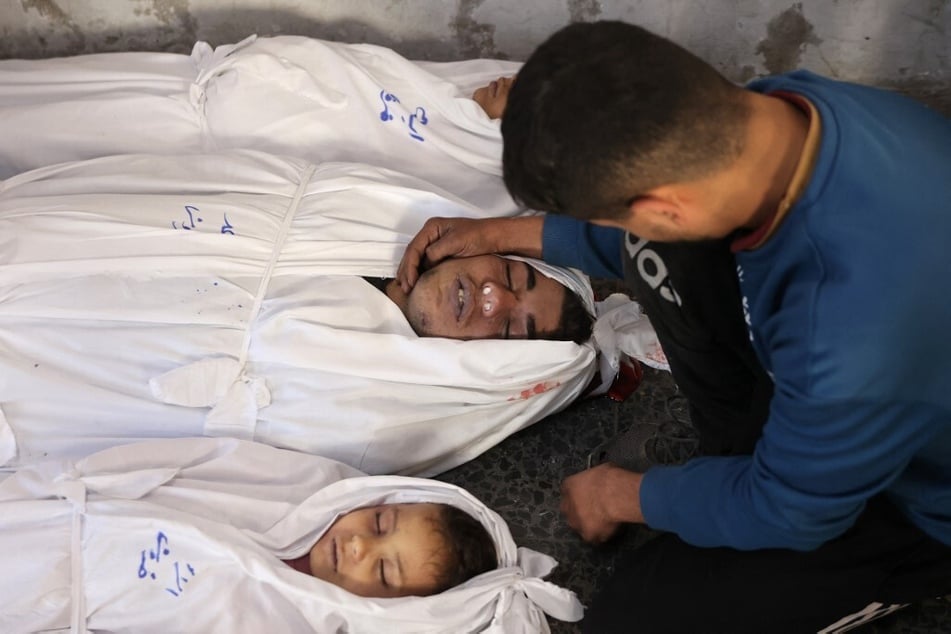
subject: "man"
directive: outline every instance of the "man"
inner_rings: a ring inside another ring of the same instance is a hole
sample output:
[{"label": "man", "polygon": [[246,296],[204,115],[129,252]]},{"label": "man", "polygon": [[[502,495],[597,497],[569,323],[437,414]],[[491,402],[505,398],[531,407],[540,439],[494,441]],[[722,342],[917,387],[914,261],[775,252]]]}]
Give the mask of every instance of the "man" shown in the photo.
[{"label": "man", "polygon": [[486,256],[445,263],[412,293],[385,295],[367,281],[392,275],[406,243],[433,211],[478,215],[478,211],[426,183],[403,174],[359,164],[312,164],[251,151],[176,157],[129,155],[49,167],[6,180],[0,201],[0,463],[22,464],[46,457],[70,457],[138,439],[205,435],[235,437],[332,457],[372,473],[437,473],[474,457],[517,430],[574,401],[587,387],[597,367],[596,347],[587,341],[594,296],[584,275],[537,262]]},{"label": "man", "polygon": [[[750,455],[700,457],[678,466],[654,466],[641,473],[603,464],[565,480],[563,506],[569,522],[588,540],[604,541],[625,521],[672,531],[638,550],[605,586],[586,617],[587,631],[812,632],[852,613],[881,604],[901,604],[951,592],[951,380],[948,288],[932,276],[951,269],[947,238],[951,231],[951,124],[938,114],[897,95],[799,72],[758,80],[741,89],[679,46],[632,25],[608,22],[569,25],[538,48],[519,73],[503,119],[504,175],[515,200],[534,208],[571,215],[629,231],[628,237],[558,219],[517,219],[472,225],[434,221],[413,241],[397,277],[410,286],[415,262],[486,249],[549,255],[549,246],[572,245],[575,263],[596,262],[644,281],[671,306],[685,307],[676,327],[658,332],[670,360],[677,381],[694,344],[735,352],[723,359],[726,376],[752,376],[746,402],[733,402],[733,409],[756,408],[763,393],[731,326],[727,311],[716,325],[690,319],[689,313],[716,314],[707,297],[687,293],[665,267],[668,260],[641,239],[668,243],[682,273],[696,255],[694,272],[725,288],[730,284],[705,267],[730,255],[709,241],[726,240],[735,254],[743,311],[757,359],[775,383],[759,439]],[[699,429],[703,444],[737,454],[743,444],[709,438],[715,426]],[[719,395],[702,392],[688,393],[695,410]],[[741,440],[752,432],[750,416],[739,421]],[[644,300],[655,325],[672,311],[658,313]]]},{"label": "man", "polygon": [[423,274],[409,293],[405,293],[395,279],[384,277],[378,285],[401,310],[416,333],[422,336],[462,339],[542,339],[572,341],[581,345],[590,338],[593,319],[576,293],[567,290],[563,284],[539,272],[526,261],[484,255],[446,260]]}]

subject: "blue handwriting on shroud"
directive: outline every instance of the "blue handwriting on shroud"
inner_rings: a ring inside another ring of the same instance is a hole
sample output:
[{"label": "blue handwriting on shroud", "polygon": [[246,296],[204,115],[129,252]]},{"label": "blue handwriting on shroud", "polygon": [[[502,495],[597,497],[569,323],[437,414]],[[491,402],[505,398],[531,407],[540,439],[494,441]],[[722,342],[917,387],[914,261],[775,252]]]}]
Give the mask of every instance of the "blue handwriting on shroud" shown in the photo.
[{"label": "blue handwriting on shroud", "polygon": [[140,559],[137,574],[139,579],[147,581],[159,581],[160,585],[166,585],[164,591],[174,597],[179,597],[184,592],[185,586],[197,573],[194,567],[190,563],[180,561],[173,556],[167,535],[161,531],[157,531],[153,546],[140,551]]},{"label": "blue handwriting on shroud", "polygon": [[[397,116],[406,127],[410,137],[421,142],[425,141],[420,128],[428,124],[429,120],[424,107],[419,106],[411,110],[405,107],[396,95],[381,89],[379,95],[383,108],[379,114],[381,122],[386,123],[394,121]],[[398,113],[398,109],[403,111],[402,114]]]},{"label": "blue handwriting on shroud", "polygon": [[[204,222],[204,218],[198,215],[202,213],[199,208],[193,205],[184,205],[184,215],[179,221],[173,220],[171,223],[172,229],[190,231],[198,228],[198,224]],[[225,212],[223,215],[223,222],[219,229],[221,234],[235,235],[234,227],[230,222]]]}]

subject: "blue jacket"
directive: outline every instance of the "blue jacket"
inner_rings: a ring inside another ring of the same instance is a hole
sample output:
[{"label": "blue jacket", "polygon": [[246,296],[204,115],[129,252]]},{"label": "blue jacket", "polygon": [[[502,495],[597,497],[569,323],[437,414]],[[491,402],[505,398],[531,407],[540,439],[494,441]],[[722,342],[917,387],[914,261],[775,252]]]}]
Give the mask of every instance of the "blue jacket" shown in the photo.
[{"label": "blue jacket", "polygon": [[[801,71],[753,82],[747,88],[759,92],[785,91],[803,96],[818,109],[822,130],[818,160],[807,188],[772,237],[757,250],[737,253],[738,273],[755,350],[776,384],[768,421],[753,456],[698,458],[682,466],[650,468],[641,485],[641,505],[649,526],[675,532],[694,545],[747,549],[777,547],[810,550],[850,528],[868,498],[883,492],[916,524],[933,537],[951,546],[951,281],[951,121],[915,102],[882,90],[829,80]],[[544,232],[544,255],[550,262],[576,266],[598,276],[620,275],[622,232],[582,224],[567,218],[548,217]]]}]

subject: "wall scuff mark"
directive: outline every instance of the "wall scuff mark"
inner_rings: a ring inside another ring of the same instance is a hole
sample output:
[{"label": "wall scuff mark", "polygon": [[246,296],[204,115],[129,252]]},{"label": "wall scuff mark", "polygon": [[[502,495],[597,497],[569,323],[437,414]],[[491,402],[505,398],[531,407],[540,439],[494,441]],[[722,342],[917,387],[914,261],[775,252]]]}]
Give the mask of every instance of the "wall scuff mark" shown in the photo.
[{"label": "wall scuff mark", "polygon": [[602,12],[601,2],[598,0],[568,0],[568,8],[571,22],[585,22],[598,20]]},{"label": "wall scuff mark", "polygon": [[764,65],[770,74],[778,74],[795,69],[799,66],[803,50],[807,44],[819,45],[822,41],[816,35],[812,24],[806,20],[802,12],[802,4],[798,2],[771,20],[767,25],[767,37],[759,43],[756,49],[757,53],[762,55],[764,59]]},{"label": "wall scuff mark", "polygon": [[[73,41],[68,45],[71,52],[76,53],[84,52],[86,41],[85,36],[82,31],[54,0],[22,0],[21,5],[25,11],[33,10],[52,23],[67,30],[71,33]],[[40,36],[39,40],[45,46],[49,39]]]},{"label": "wall scuff mark", "polygon": [[495,26],[490,24],[480,23],[473,18],[474,11],[482,4],[482,0],[460,0],[457,14],[450,24],[453,34],[458,41],[459,51],[462,58],[474,58],[481,57],[485,58],[508,59],[506,55],[497,50],[494,42]]}]

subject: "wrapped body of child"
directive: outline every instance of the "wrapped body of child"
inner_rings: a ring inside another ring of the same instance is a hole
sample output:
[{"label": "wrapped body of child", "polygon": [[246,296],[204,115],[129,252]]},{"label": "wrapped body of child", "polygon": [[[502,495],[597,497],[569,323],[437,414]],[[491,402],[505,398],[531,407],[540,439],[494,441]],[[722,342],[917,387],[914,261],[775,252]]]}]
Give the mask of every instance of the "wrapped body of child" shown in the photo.
[{"label": "wrapped body of child", "polygon": [[0,579],[0,630],[8,633],[56,630],[126,632],[548,632],[544,611],[558,619],[580,620],[582,608],[573,594],[542,580],[556,562],[543,554],[516,547],[503,519],[463,490],[442,482],[396,476],[369,476],[333,460],[233,439],[194,438],[159,440],[111,448],[76,462],[48,462],[22,468],[0,480],[0,546],[5,554],[4,573]]}]

